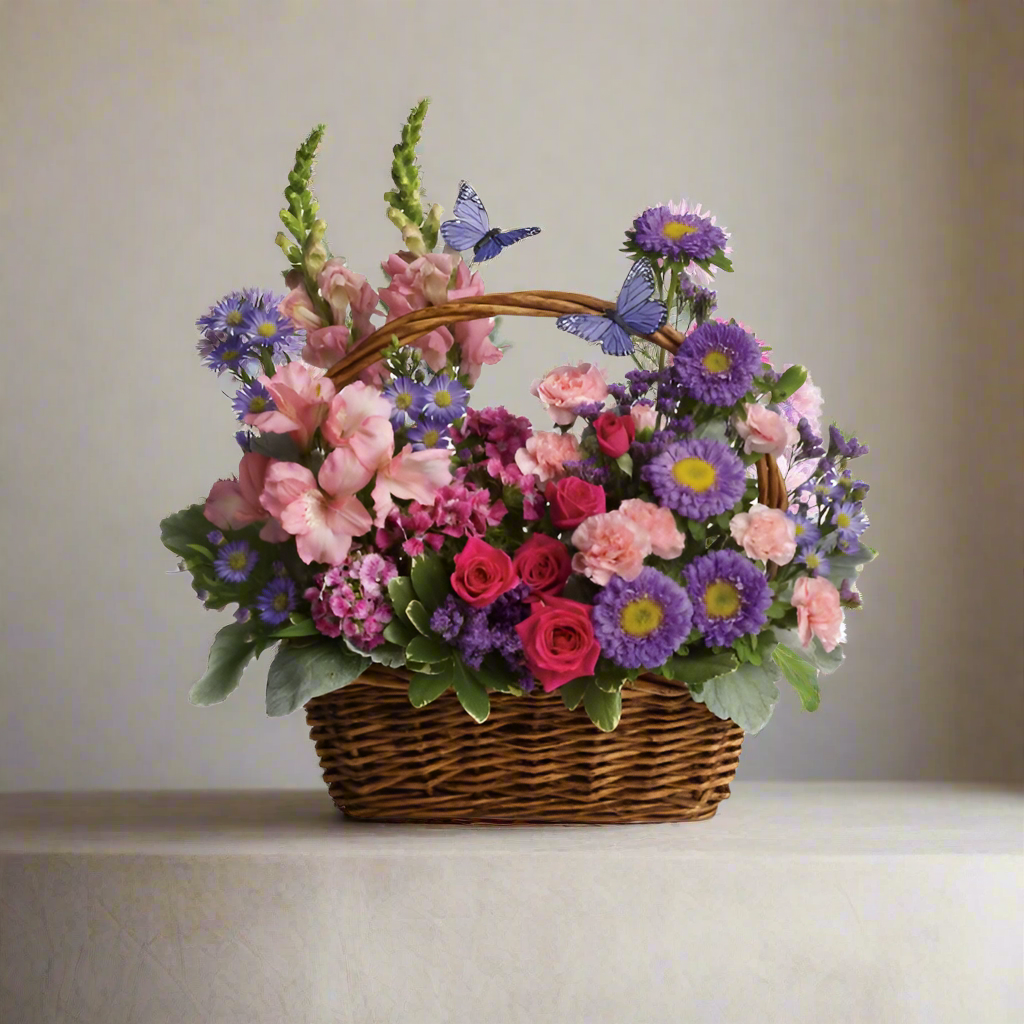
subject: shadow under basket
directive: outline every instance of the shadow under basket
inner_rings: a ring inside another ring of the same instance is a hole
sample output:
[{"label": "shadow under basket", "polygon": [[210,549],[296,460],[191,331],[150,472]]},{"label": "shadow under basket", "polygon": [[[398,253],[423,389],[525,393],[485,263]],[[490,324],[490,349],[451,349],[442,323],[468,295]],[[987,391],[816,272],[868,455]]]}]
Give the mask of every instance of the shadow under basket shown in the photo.
[{"label": "shadow under basket", "polygon": [[744,733],[734,722],[721,720],[691,698],[684,685],[647,675],[624,689],[620,724],[611,734],[598,731],[581,707],[568,711],[557,692],[518,697],[492,692],[490,717],[481,725],[470,719],[450,690],[425,708],[415,709],[408,700],[408,676],[400,670],[373,670],[344,688],[309,701],[304,707],[326,783],[337,807],[354,819],[401,822],[522,824],[533,823],[595,824],[688,821],[710,818],[729,793],[738,763]]}]

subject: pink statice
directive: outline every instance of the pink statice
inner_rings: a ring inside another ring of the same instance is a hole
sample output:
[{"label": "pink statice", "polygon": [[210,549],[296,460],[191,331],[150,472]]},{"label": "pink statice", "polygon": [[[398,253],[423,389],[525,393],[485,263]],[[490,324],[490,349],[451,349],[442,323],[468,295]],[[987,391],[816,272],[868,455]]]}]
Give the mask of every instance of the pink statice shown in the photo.
[{"label": "pink statice", "polygon": [[307,589],[304,596],[310,602],[315,626],[321,634],[334,638],[344,635],[355,647],[368,651],[384,643],[383,631],[392,618],[392,611],[386,600],[387,583],[399,574],[395,563],[376,552],[353,552],[341,564],[313,578],[316,585]]}]

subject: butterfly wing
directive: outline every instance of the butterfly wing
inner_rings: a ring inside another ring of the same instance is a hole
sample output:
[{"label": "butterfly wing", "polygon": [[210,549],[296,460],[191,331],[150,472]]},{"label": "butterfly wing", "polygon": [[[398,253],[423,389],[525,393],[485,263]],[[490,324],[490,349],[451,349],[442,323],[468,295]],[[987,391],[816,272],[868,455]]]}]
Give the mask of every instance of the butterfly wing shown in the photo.
[{"label": "butterfly wing", "polygon": [[453,211],[455,215],[454,219],[443,222],[440,230],[445,242],[453,248],[461,252],[472,248],[481,241],[490,229],[489,217],[483,204],[476,192],[467,182],[461,181]]},{"label": "butterfly wing", "polygon": [[653,269],[648,260],[637,260],[627,275],[616,301],[616,312],[633,332],[644,335],[652,333],[664,325],[667,319],[667,308],[663,302],[652,298],[656,285]]},{"label": "butterfly wing", "polygon": [[475,244],[473,248],[474,252],[473,259],[474,262],[481,262],[492,259],[502,251],[502,246],[497,240],[497,236],[486,235]]},{"label": "butterfly wing", "polygon": [[526,227],[498,233],[495,237],[495,241],[503,248],[511,245],[525,238],[539,234],[541,229],[538,227]]},{"label": "butterfly wing", "polygon": [[559,317],[556,321],[556,327],[593,343],[600,344],[606,354],[621,356],[630,354],[633,350],[633,344],[627,332],[608,317],[597,314],[570,314]]}]

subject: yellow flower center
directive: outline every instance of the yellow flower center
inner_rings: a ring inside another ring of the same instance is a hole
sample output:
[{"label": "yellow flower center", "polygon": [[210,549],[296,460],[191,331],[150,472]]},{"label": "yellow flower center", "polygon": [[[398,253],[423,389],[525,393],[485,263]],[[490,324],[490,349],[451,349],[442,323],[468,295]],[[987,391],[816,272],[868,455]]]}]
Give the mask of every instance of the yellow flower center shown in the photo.
[{"label": "yellow flower center", "polygon": [[807,531],[804,525],[798,522],[794,524],[794,533],[795,537],[800,537]]},{"label": "yellow flower center", "polygon": [[630,601],[622,610],[620,617],[620,625],[627,634],[634,637],[644,637],[656,630],[660,625],[664,616],[663,608],[655,601],[647,596]]},{"label": "yellow flower center", "polygon": [[222,362],[229,363],[237,359],[239,355],[239,350],[228,350],[221,357]]},{"label": "yellow flower center", "polygon": [[668,221],[664,226],[662,230],[663,236],[671,240],[676,240],[694,232],[698,229],[690,225],[679,221]]},{"label": "yellow flower center", "polygon": [[413,398],[411,394],[407,392],[399,392],[395,397],[395,407],[400,410],[405,410],[412,406]]},{"label": "yellow flower center", "polygon": [[233,570],[242,570],[247,566],[248,557],[246,551],[239,550],[230,553],[228,557],[228,565]]},{"label": "yellow flower center", "polygon": [[277,328],[273,323],[265,322],[260,324],[257,330],[257,334],[261,337],[266,338],[270,338],[275,336],[277,332]]},{"label": "yellow flower center", "polygon": [[242,322],[243,316],[241,312],[237,310],[232,310],[226,315],[225,320],[226,323],[231,326],[237,326]]},{"label": "yellow flower center", "polygon": [[808,552],[805,557],[805,564],[809,569],[814,570],[820,567],[820,558],[815,552]]},{"label": "yellow flower center", "polygon": [[836,517],[836,524],[839,529],[847,529],[851,526],[852,520],[851,516],[849,514],[840,512]]},{"label": "yellow flower center", "polygon": [[707,353],[703,359],[703,364],[706,369],[712,373],[722,373],[728,371],[731,366],[731,359],[728,354],[714,350]]},{"label": "yellow flower center", "polygon": [[440,408],[444,408],[449,407],[452,403],[452,395],[446,390],[440,390],[435,392],[433,401],[436,406]]},{"label": "yellow flower center", "polygon": [[707,614],[714,618],[725,618],[733,616],[739,609],[741,603],[739,593],[734,585],[725,581],[717,581],[706,588],[704,600]]},{"label": "yellow flower center", "polygon": [[252,398],[249,405],[249,414],[256,414],[264,411],[266,407],[266,399],[262,396],[257,395]]},{"label": "yellow flower center", "polygon": [[280,593],[273,599],[273,607],[278,612],[283,612],[288,610],[289,602],[289,596],[285,593]]},{"label": "yellow flower center", "polygon": [[424,432],[422,440],[425,446],[429,447],[433,447],[438,443],[440,435],[438,430],[432,429]]},{"label": "yellow flower center", "polygon": [[672,468],[673,476],[678,483],[698,493],[702,493],[715,485],[717,475],[714,466],[704,459],[693,457],[688,457],[675,462]]}]

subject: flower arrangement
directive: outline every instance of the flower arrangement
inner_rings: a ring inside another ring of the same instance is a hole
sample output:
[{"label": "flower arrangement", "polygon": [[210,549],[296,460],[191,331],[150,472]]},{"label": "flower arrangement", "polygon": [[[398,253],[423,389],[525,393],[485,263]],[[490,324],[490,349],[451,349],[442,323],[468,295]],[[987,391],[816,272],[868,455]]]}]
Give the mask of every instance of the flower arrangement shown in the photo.
[{"label": "flower arrangement", "polygon": [[[841,662],[846,610],[860,607],[857,576],[874,553],[864,545],[866,484],[852,466],[868,449],[833,425],[823,430],[821,393],[803,367],[781,365],[748,327],[716,316],[715,276],[732,270],[728,232],[698,206],[670,204],[645,209],[624,235],[630,270],[616,304],[603,313],[563,315],[556,324],[630,366],[617,382],[593,360],[561,365],[540,376],[531,389],[551,424],[543,430],[504,408],[474,408],[470,397],[481,372],[503,358],[490,316],[435,326],[406,346],[396,338],[375,357],[366,341],[400,317],[485,292],[478,266],[539,229],[496,230],[476,192],[463,183],[449,221],[437,205],[424,209],[416,151],[426,109],[425,101],[412,110],[395,151],[386,215],[402,236],[401,248],[383,259],[384,285],[378,289],[331,252],[310,186],[321,126],[300,146],[288,183],[278,242],[288,262],[282,296],[255,288],[230,293],[199,318],[199,356],[216,375],[234,381],[240,462],[235,476],[215,482],[206,499],[164,520],[161,535],[207,609],[237,608],[214,640],[207,671],[189,693],[193,704],[215,704],[233,692],[248,661],[276,647],[267,682],[267,713],[285,714],[360,677],[375,664],[406,673],[411,704],[422,708],[450,688],[475,722],[487,720],[494,693],[525,699],[536,688],[553,691],[607,732],[619,723],[623,690],[645,673],[685,684],[695,702],[755,733],[770,717],[782,678],[790,682],[808,711],[819,706],[818,678]],[[758,500],[760,476],[776,464],[786,497],[772,508]],[[674,357],[646,339],[668,323],[684,337]],[[330,370],[366,351],[356,380],[336,388]]]}]

